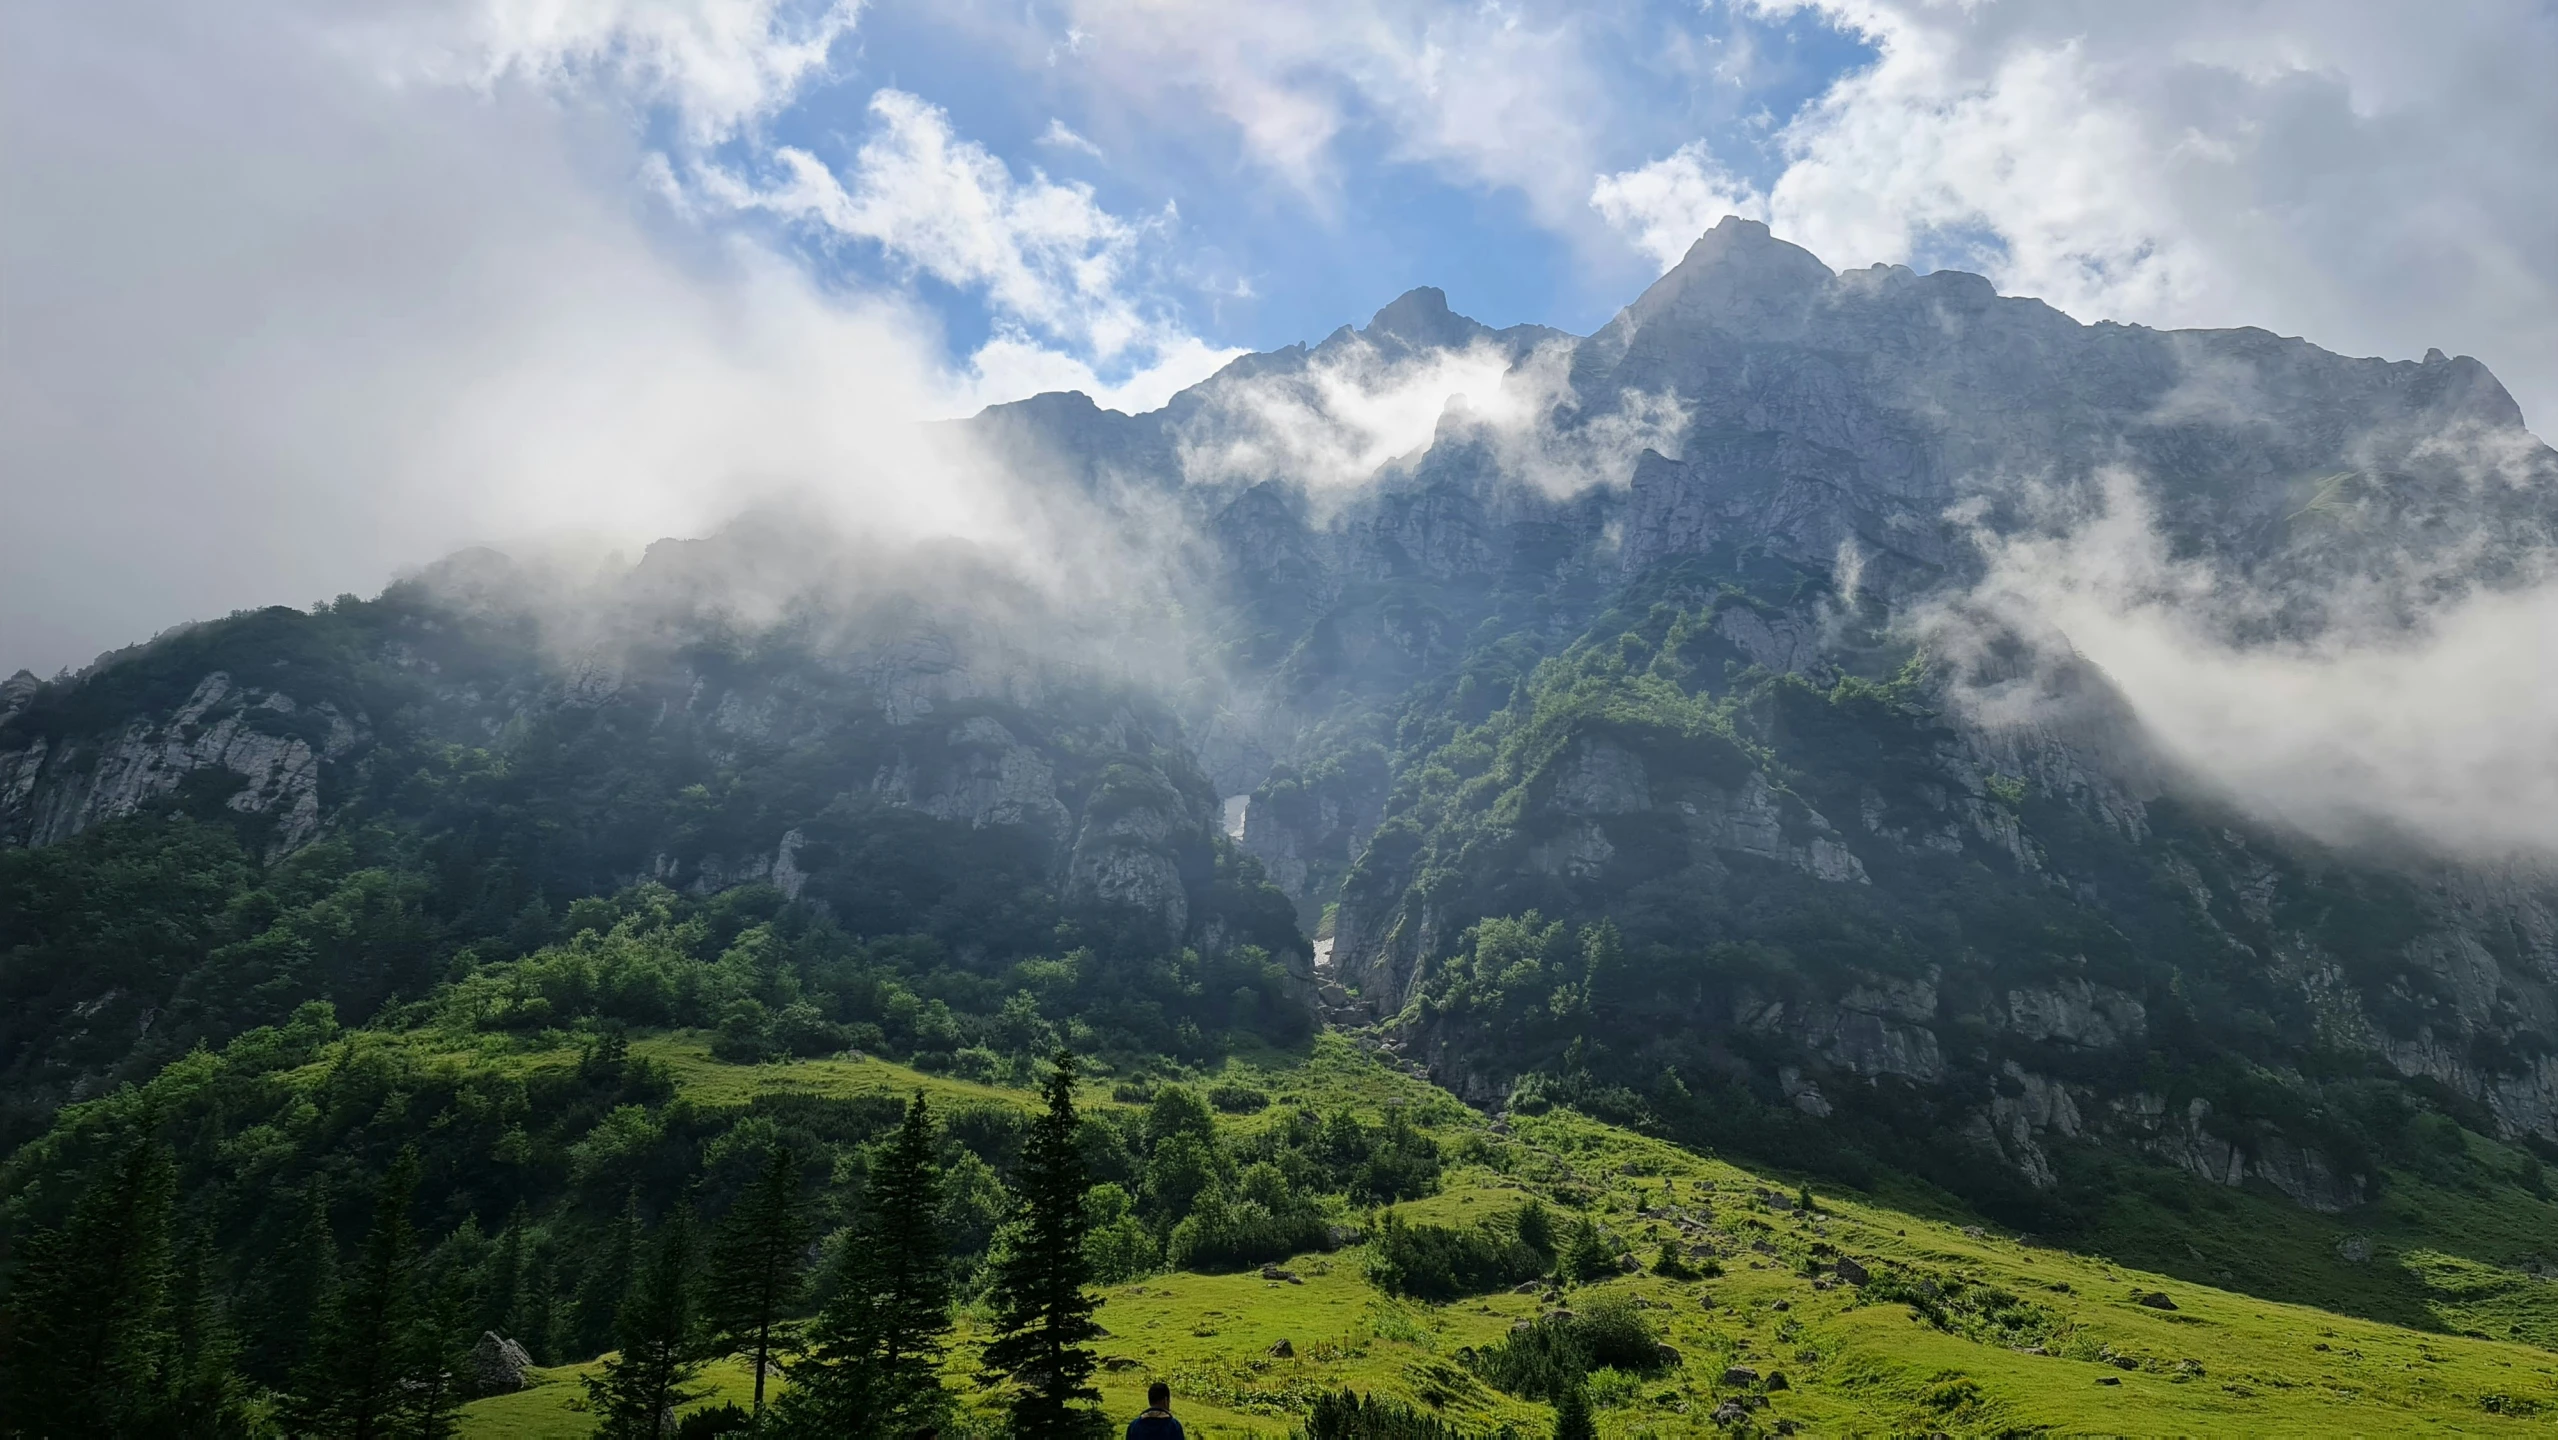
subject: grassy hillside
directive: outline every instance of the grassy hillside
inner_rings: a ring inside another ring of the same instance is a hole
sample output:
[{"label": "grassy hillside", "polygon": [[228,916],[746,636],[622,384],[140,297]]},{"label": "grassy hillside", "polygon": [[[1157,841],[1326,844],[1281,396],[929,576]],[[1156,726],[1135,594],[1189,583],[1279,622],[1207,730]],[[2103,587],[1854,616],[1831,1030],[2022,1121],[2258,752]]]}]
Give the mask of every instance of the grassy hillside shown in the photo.
[{"label": "grassy hillside", "polygon": [[[1492,1387],[1467,1359],[1557,1305],[1586,1312],[1628,1295],[1680,1359],[1645,1372],[1600,1371],[1592,1384],[1604,1435],[1686,1434],[1710,1426],[1717,1407],[1739,1400],[1747,1427],[1815,1433],[2541,1434],[2558,1414],[2558,1353],[2516,1340],[2458,1333],[2509,1329],[2546,1344],[2558,1314],[2558,1281],[2480,1259],[2479,1233],[2558,1237],[2558,1214],[2517,1209],[2513,1195],[2463,1198],[2403,1176],[2377,1214],[2329,1220],[2245,1195],[2180,1195],[2172,1186],[2126,1194],[2111,1222],[2123,1243],[2114,1260],[1993,1233],[1923,1201],[1821,1191],[1803,1211],[1795,1183],[1558,1110],[1499,1125],[1328,1035],[1307,1054],[1232,1062],[1225,1077],[1268,1093],[1268,1108],[1218,1121],[1239,1134],[1277,1123],[1296,1106],[1404,1111],[1450,1158],[1441,1192],[1394,1208],[1405,1220],[1466,1228],[1537,1197],[1652,1263],[1666,1241],[1709,1276],[1622,1275],[1563,1291],[1501,1292],[1437,1305],[1386,1295],[1366,1277],[1367,1245],[1287,1261],[1295,1282],[1244,1274],[1166,1273],[1110,1288],[1102,1313],[1105,1393],[1114,1414],[1133,1414],[1149,1379],[1169,1380],[1192,1434],[1286,1434],[1315,1394],[1349,1385],[1436,1409],[1469,1431],[1545,1434],[1551,1409]],[[869,1059],[726,1066],[693,1038],[665,1035],[633,1047],[666,1066],[683,1098],[708,1110],[783,1092],[847,1098],[925,1090],[942,1102],[1030,1106],[1029,1092],[965,1083]],[[464,1433],[492,1437],[583,1433],[575,1366],[533,1390],[471,1405]],[[2190,1246],[2186,1264],[2141,1270],[2119,1260]],[[967,1385],[974,1316],[965,1317],[952,1380]],[[2343,1259],[2337,1242],[2361,1236],[2371,1258]],[[743,1373],[716,1374],[722,1399],[743,1391]],[[1120,1106],[1104,1083],[1087,1097],[1096,1110]],[[1841,1256],[1868,1276],[1861,1287],[1839,1277]],[[2226,1270],[2222,1285],[2195,1282],[2196,1269]]]}]

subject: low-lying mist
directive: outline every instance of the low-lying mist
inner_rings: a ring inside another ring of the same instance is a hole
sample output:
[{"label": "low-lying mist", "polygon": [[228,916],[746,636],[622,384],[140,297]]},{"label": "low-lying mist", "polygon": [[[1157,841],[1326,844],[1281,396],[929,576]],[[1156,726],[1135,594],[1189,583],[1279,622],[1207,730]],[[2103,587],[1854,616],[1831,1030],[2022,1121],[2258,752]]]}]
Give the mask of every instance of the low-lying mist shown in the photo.
[{"label": "low-lying mist", "polygon": [[[2558,855],[2558,597],[2558,579],[2526,580],[2497,588],[2440,584],[2439,570],[2332,581],[2316,634],[2254,639],[2250,622],[2280,603],[2222,562],[2178,553],[2164,534],[2150,495],[2131,475],[2109,476],[2094,506],[2059,524],[2007,536],[1980,536],[1988,572],[1965,598],[1966,605],[2055,657],[2074,653],[2101,668],[2121,690],[2162,758],[2243,808],[2340,846],[2415,845],[2482,862]],[[2433,589],[2441,598],[2410,617],[2401,603],[2410,592]],[[1990,719],[2024,718],[1996,712],[1997,694],[1967,696]]]}]

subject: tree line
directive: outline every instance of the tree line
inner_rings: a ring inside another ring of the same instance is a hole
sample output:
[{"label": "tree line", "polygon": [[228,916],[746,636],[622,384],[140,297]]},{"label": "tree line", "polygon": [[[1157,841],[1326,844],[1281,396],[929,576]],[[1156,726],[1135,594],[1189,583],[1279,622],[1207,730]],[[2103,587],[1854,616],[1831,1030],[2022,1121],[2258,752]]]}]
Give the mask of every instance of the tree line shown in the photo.
[{"label": "tree line", "polygon": [[[262,1332],[289,1337],[266,1368],[285,1380],[271,1388],[250,1377],[235,1319],[208,1279],[208,1242],[180,1232],[175,1152],[142,1124],[88,1186],[64,1222],[25,1241],[0,1318],[0,1434],[55,1437],[311,1435],[361,1440],[442,1440],[471,1386],[470,1307],[457,1288],[430,1275],[410,1214],[421,1168],[415,1147],[404,1148],[377,1184],[364,1243],[344,1268],[316,1185],[287,1265],[260,1299]],[[959,1418],[948,1374],[956,1294],[944,1224],[937,1120],[920,1091],[878,1153],[852,1230],[817,1274],[795,1155],[774,1144],[753,1183],[713,1227],[682,1204],[646,1233],[632,1210],[621,1239],[631,1257],[611,1325],[618,1349],[585,1384],[599,1436],[694,1436],[749,1429],[774,1437],[936,1434]],[[1099,1433],[1090,1207],[1091,1175],[1078,1141],[1074,1055],[1060,1050],[1044,1085],[1044,1109],[1026,1129],[1008,1214],[988,1264],[989,1335],[978,1357],[979,1381],[1003,1392],[1010,1433],[1042,1439]],[[754,1371],[753,1409],[696,1410],[704,1366],[721,1355],[740,1356]]]}]

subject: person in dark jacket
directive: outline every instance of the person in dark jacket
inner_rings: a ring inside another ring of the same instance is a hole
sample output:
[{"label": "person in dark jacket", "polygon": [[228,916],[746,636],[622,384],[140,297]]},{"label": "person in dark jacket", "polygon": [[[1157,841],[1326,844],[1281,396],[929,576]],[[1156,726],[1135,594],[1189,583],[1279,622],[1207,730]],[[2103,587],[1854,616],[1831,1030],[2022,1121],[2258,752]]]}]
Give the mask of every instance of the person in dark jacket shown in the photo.
[{"label": "person in dark jacket", "polygon": [[1170,1390],[1166,1383],[1158,1381],[1151,1384],[1148,1391],[1148,1408],[1129,1423],[1126,1440],[1184,1440],[1183,1426],[1169,1412]]}]

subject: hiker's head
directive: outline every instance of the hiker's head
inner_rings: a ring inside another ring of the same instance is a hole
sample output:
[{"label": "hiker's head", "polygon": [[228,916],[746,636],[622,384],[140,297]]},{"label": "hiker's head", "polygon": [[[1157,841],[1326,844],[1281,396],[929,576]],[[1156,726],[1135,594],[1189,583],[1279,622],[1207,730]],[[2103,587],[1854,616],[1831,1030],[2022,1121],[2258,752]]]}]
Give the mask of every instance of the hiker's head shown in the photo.
[{"label": "hiker's head", "polygon": [[1169,1409],[1170,1390],[1167,1382],[1157,1381],[1150,1384],[1147,1394],[1148,1403],[1151,1408],[1160,1409]]}]

